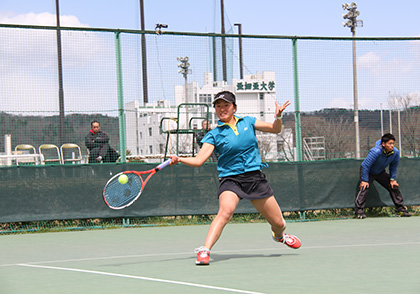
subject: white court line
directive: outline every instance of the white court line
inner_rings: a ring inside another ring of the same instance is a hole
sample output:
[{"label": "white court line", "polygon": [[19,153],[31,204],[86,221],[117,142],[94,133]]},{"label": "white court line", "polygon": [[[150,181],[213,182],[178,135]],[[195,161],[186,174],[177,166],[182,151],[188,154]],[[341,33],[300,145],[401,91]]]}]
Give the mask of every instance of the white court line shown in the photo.
[{"label": "white court line", "polygon": [[362,247],[391,246],[397,246],[416,245],[420,245],[420,242],[405,242],[403,243],[390,243],[370,244],[357,244],[345,245],[347,244],[341,245],[321,246],[314,246],[302,247],[302,249],[321,249],[340,248],[345,248],[358,247]]},{"label": "white court line", "polygon": [[260,292],[255,292],[242,290],[229,288],[219,287],[193,283],[177,281],[160,279],[138,276],[120,274],[105,272],[79,269],[58,267],[46,266],[35,265],[25,264],[17,264],[20,266],[38,268],[56,270],[76,272],[87,273],[99,275],[118,277],[133,279],[142,280],[174,284],[203,288],[210,289],[226,291],[231,292],[251,294],[265,294]]},{"label": "white court line", "polygon": [[[265,248],[234,250],[213,250],[212,253],[214,254],[233,253],[256,252],[271,251],[275,251],[283,248],[287,250],[287,252],[295,252],[292,254],[297,254],[300,250],[311,249],[324,249],[341,248],[364,247],[387,246],[399,246],[416,245],[420,245],[420,242],[406,242],[402,243],[389,243],[367,244],[345,244],[341,245],[317,246],[303,246],[297,251],[289,249],[285,247],[277,247]],[[167,253],[159,253],[145,254],[135,255],[113,256],[98,257],[90,258],[70,259],[56,260],[33,262],[28,262],[25,264],[49,264],[67,262],[71,262],[103,260],[121,259],[132,258],[155,257],[163,256],[184,255],[191,255],[192,258],[196,255],[191,252],[179,252],[177,253],[171,252]],[[16,266],[16,264],[0,264],[0,267]]]}]

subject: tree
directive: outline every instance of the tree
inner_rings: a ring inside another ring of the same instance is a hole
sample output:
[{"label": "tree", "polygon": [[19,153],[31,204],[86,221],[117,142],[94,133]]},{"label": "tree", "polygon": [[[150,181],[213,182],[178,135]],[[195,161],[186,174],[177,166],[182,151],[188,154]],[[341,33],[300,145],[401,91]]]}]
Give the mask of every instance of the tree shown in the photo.
[{"label": "tree", "polygon": [[276,141],[277,136],[273,134],[268,134],[260,132],[258,132],[257,137],[258,144],[260,152],[261,160],[264,161],[273,160],[273,158],[277,158],[277,154],[273,155],[270,156],[270,152],[271,153],[275,150],[274,145]]},{"label": "tree", "polygon": [[402,111],[401,114],[401,129],[402,151],[401,149],[403,155],[414,156],[420,156],[420,98],[419,93],[411,93],[402,95],[394,93],[390,95],[389,100],[389,105],[391,109]]},{"label": "tree", "polygon": [[328,118],[314,117],[310,116],[302,120],[302,133],[303,137],[325,137],[325,147],[326,159],[340,158],[349,157],[349,146],[354,146],[354,124],[342,117],[337,117],[333,120]]}]

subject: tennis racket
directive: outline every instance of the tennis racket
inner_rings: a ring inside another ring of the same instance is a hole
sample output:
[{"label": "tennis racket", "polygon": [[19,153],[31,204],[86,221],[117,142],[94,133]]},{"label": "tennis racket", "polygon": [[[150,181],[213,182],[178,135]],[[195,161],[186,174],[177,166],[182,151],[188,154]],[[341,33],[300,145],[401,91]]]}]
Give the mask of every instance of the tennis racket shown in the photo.
[{"label": "tennis racket", "polygon": [[[148,181],[154,174],[170,164],[172,159],[169,159],[152,169],[145,171],[125,171],[117,174],[110,178],[106,184],[103,190],[103,198],[106,204],[112,209],[119,210],[127,207],[134,203],[140,196],[145,186]],[[127,176],[129,180],[124,184],[119,183],[119,177],[123,174]]]}]

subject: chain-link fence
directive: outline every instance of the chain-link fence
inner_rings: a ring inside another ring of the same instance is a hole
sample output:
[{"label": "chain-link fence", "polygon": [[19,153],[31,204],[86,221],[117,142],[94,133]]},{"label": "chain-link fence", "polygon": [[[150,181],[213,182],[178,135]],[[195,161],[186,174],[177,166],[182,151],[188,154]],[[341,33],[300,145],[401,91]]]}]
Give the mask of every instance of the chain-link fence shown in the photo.
[{"label": "chain-link fence", "polygon": [[[274,98],[281,103],[288,99],[292,102],[283,120],[285,130],[278,136],[260,136],[260,149],[265,160],[284,161],[364,157],[383,133],[392,132],[397,138],[397,145],[407,157],[420,156],[420,38],[329,38],[205,34],[165,32],[159,35],[151,31],[140,31],[80,28],[61,28],[58,35],[56,27],[41,27],[10,25],[0,25],[0,124],[2,164],[13,164],[15,147],[22,144],[34,146],[36,153],[41,144],[53,144],[59,147],[69,142],[78,144],[86,156],[84,141],[92,120],[100,121],[102,129],[109,135],[112,146],[121,152],[123,162],[129,156],[155,156],[174,152],[173,145],[191,141],[195,131],[185,132],[186,140],[179,135],[179,129],[198,129],[204,113],[196,113],[186,108],[181,115],[187,117],[183,126],[176,125],[181,119],[176,111],[181,103],[206,103],[210,105],[215,93],[225,89],[235,92],[238,100],[238,113],[268,121],[272,120]],[[172,118],[172,125],[162,127],[162,118]],[[215,126],[216,118],[210,107],[209,121]],[[352,42],[356,42],[356,60],[352,58]],[[356,100],[358,107],[358,119],[356,124],[354,106]],[[188,56],[188,66],[177,65]],[[188,147],[182,148],[189,152],[194,143],[186,143]],[[354,65],[357,70],[357,80],[353,79]],[[357,97],[353,92],[357,81]],[[195,115],[197,121],[189,121]],[[360,133],[356,137],[357,124]]]}]

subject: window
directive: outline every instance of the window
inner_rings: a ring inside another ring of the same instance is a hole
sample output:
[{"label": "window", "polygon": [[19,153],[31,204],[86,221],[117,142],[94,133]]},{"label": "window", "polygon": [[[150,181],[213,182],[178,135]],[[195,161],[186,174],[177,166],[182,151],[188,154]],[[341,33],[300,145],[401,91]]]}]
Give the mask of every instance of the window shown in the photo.
[{"label": "window", "polygon": [[151,126],[149,129],[149,136],[152,136],[153,134]]},{"label": "window", "polygon": [[205,103],[209,105],[211,104],[212,100],[212,95],[210,94],[199,94],[199,103]]},{"label": "window", "polygon": [[153,154],[153,146],[151,145],[149,145],[149,149],[150,153],[148,154]]}]

